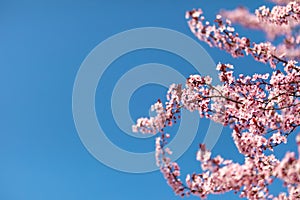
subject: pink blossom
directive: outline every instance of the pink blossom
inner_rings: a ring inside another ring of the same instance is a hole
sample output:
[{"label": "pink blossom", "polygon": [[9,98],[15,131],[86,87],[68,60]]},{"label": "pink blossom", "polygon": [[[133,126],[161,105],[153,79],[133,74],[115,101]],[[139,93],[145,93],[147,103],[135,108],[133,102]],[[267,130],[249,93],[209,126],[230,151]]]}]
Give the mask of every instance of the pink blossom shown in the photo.
[{"label": "pink blossom", "polygon": [[[133,131],[151,134],[161,133],[156,139],[155,146],[156,151],[155,156],[156,162],[167,182],[177,195],[184,196],[194,195],[204,199],[210,194],[220,194],[231,191],[238,193],[241,198],[254,199],[300,199],[300,161],[295,152],[287,152],[282,160],[267,152],[275,151],[277,146],[288,142],[289,138],[300,125],[300,68],[297,61],[288,58],[287,54],[297,50],[296,45],[300,43],[300,37],[290,36],[282,46],[275,47],[271,42],[251,43],[249,38],[239,36],[229,20],[224,19],[220,14],[216,16],[215,25],[205,22],[202,9],[188,11],[186,15],[191,30],[197,38],[211,45],[226,51],[236,58],[248,54],[258,61],[270,64],[273,70],[270,74],[236,75],[233,70],[233,65],[220,63],[216,66],[221,84],[212,86],[212,77],[195,74],[188,77],[184,86],[180,84],[172,84],[167,93],[167,101],[164,105],[159,99],[150,109],[156,112],[156,116],[147,118],[140,118],[133,127]],[[219,155],[213,157],[212,152],[206,149],[204,144],[200,144],[200,147],[196,154],[196,158],[200,163],[201,170],[197,173],[187,174],[184,182],[180,180],[181,173],[179,165],[171,160],[169,156],[172,152],[166,145],[171,135],[164,133],[166,127],[171,126],[180,119],[180,113],[182,109],[198,112],[200,117],[212,120],[225,126],[229,126],[232,130],[232,138],[238,150],[244,157],[244,163],[236,163],[232,160],[228,160]],[[275,7],[271,10],[262,6],[256,13],[268,26],[288,24],[292,32],[294,27],[285,20],[292,18],[297,21],[300,10],[297,2],[279,1],[287,5]],[[270,194],[268,188],[276,178],[282,180],[287,189],[287,193],[283,192],[276,196]],[[298,154],[300,154],[300,134],[297,134],[296,139],[298,147]],[[243,12],[250,16],[244,9],[236,12]],[[298,58],[299,54],[296,52],[294,57]],[[260,26],[253,21],[253,26]],[[244,21],[244,25],[251,22]],[[227,15],[232,17],[233,13]]]},{"label": "pink blossom", "polygon": [[267,37],[271,40],[272,40],[279,36],[284,35],[291,35],[293,30],[295,26],[291,24],[283,24],[280,26],[274,26],[274,25],[267,22],[261,22],[255,15],[250,13],[246,8],[242,7],[239,7],[234,10],[230,11],[221,11],[221,15],[226,18],[229,19],[232,23],[236,23],[240,24],[245,27],[252,29],[261,30],[266,33]]},{"label": "pink blossom", "polygon": [[[204,22],[205,17],[201,17],[203,13],[201,9],[195,10],[190,11],[185,15],[189,18],[188,24],[191,30],[195,35],[198,39],[205,42],[212,47],[217,47],[230,53],[234,57],[240,57],[246,55],[251,55],[258,61],[265,63],[269,62],[272,68],[275,68],[278,62],[287,62],[280,58],[280,56],[276,54],[276,47],[269,42],[256,44],[256,43],[251,44],[250,39],[244,37],[240,37],[239,35],[231,25],[231,21],[224,19],[219,14],[215,20],[215,25],[209,25],[209,23]],[[197,17],[193,17],[195,12],[197,13]]]},{"label": "pink blossom", "polygon": [[256,10],[255,14],[261,21],[265,21],[276,24],[276,25],[289,24],[297,24],[299,23],[300,15],[299,16],[300,10],[300,5],[298,2],[294,1],[290,1],[287,5],[281,6],[274,6],[271,10],[265,6],[261,6],[260,8]]}]

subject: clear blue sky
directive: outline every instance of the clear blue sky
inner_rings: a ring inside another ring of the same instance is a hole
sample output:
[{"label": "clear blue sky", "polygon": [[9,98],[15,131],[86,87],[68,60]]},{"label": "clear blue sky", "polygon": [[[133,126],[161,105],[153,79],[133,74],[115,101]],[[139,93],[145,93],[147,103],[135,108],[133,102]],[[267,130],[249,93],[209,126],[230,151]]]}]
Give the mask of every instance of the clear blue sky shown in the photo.
[{"label": "clear blue sky", "polygon": [[[73,1],[69,0],[27,1],[4,0],[0,2],[0,103],[0,135],[0,200],[51,200],[55,199],[90,200],[118,199],[127,200],[181,199],[175,196],[159,172],[139,174],[126,173],[114,170],[102,164],[91,155],[82,144],[75,128],[72,113],[72,91],[77,72],[82,62],[92,49],[110,36],[129,29],[148,26],[169,28],[193,37],[188,28],[184,17],[185,11],[193,8],[202,7],[210,21],[221,8],[232,9],[240,5],[240,1],[165,0],[106,0]],[[171,66],[182,65],[182,73],[187,77],[190,71],[184,67],[186,63],[175,56],[149,50],[130,54],[128,58],[125,56],[113,63],[105,78],[106,87],[97,89],[96,101],[97,113],[111,141],[120,147],[133,152],[145,152],[152,151],[154,147],[154,137],[142,140],[125,135],[114,123],[108,109],[107,99],[116,80],[109,75],[122,73],[122,66],[134,67],[135,65],[152,62],[163,63]],[[137,90],[130,105],[133,118],[143,115],[147,112],[150,105],[158,98],[163,98],[166,88],[148,85]],[[211,49],[205,44],[201,43],[211,56],[215,62],[230,62],[236,65],[236,74],[241,73],[253,74],[255,72],[264,72],[269,70],[268,66],[256,63],[250,57],[234,60],[227,54],[216,49]],[[226,158],[233,159],[237,162],[241,161],[230,135],[230,130],[225,128],[220,139],[214,149],[214,155],[221,154]],[[191,146],[179,160],[183,168],[183,172],[195,171],[199,165],[194,159],[198,144],[203,138],[199,129],[199,133]],[[252,36],[256,42],[264,39],[261,33],[238,28],[242,35]],[[253,10],[266,2],[263,1],[247,2],[243,0],[243,5]],[[279,148],[281,157],[287,149],[295,150],[293,137],[287,145]],[[235,199],[232,194],[223,195],[222,199]],[[207,121],[203,120],[201,126],[205,132],[207,128]],[[209,199],[220,199],[221,196],[209,196]],[[276,185],[272,190],[279,190]]]}]

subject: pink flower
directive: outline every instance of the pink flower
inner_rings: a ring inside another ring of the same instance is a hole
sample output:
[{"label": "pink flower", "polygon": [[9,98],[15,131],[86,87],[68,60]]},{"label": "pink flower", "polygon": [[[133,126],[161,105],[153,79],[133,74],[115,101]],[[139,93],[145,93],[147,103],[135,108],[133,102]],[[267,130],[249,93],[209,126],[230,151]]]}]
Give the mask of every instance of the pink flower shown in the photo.
[{"label": "pink flower", "polygon": [[[188,24],[196,37],[212,46],[217,47],[228,52],[234,57],[239,57],[249,53],[256,61],[270,64],[273,72],[269,74],[237,75],[233,72],[233,65],[220,63],[215,67],[219,73],[220,85],[212,85],[212,78],[208,76],[191,75],[187,78],[185,87],[180,84],[172,84],[167,93],[167,102],[164,104],[159,100],[150,108],[157,113],[154,117],[138,119],[136,124],[132,127],[135,132],[139,131],[143,133],[154,134],[160,133],[162,135],[156,138],[155,147],[155,154],[156,162],[167,182],[177,195],[185,196],[194,195],[205,199],[210,194],[219,194],[231,191],[239,192],[241,198],[256,199],[300,199],[300,161],[295,152],[287,152],[282,160],[277,159],[270,151],[275,151],[277,146],[288,142],[288,136],[293,134],[300,125],[300,68],[296,60],[285,59],[289,56],[295,58],[300,57],[296,45],[300,44],[300,36],[287,36],[285,42],[276,48],[271,42],[251,43],[249,38],[239,36],[229,20],[224,19],[221,15],[217,15],[214,26],[204,20],[202,9],[188,11],[186,16],[189,20]],[[213,158],[212,152],[206,149],[204,144],[200,145],[195,158],[201,163],[201,172],[187,175],[184,183],[180,180],[181,173],[179,165],[171,160],[169,156],[172,152],[166,145],[170,135],[164,133],[166,127],[175,124],[180,118],[181,109],[198,112],[200,117],[204,117],[231,128],[233,140],[238,150],[245,158],[243,163],[236,163],[232,160],[226,160],[219,155]],[[273,0],[287,5],[284,6],[276,6],[271,10],[265,7],[260,8],[255,12],[262,22],[254,21],[254,16],[246,10],[241,8],[231,12],[225,12],[227,17],[239,22],[262,29],[273,26],[277,23],[278,29],[273,35],[280,35],[280,30],[294,32],[294,26],[291,22],[297,24],[300,13],[300,8],[297,1],[290,2],[283,0]],[[269,193],[268,186],[276,179],[281,179],[287,188],[287,193],[280,193],[277,197]],[[296,138],[298,149],[300,155],[300,134]],[[282,67],[276,66],[282,63]]]}]

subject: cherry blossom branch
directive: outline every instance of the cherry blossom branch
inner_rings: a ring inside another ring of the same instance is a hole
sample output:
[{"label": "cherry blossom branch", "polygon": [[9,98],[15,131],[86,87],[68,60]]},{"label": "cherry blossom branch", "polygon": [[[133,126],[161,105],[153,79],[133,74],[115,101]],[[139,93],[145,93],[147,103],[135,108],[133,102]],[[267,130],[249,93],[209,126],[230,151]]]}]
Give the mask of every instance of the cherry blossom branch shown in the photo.
[{"label": "cherry blossom branch", "polygon": [[257,18],[257,16],[249,12],[246,8],[242,7],[239,7],[234,10],[230,11],[228,11],[224,10],[220,12],[220,15],[228,19],[233,23],[239,24],[245,27],[252,29],[261,30],[266,33],[267,36],[270,40],[274,40],[276,37],[284,35],[285,36],[291,36],[295,25],[291,24],[283,24],[280,26],[276,26],[267,22],[261,21]]},{"label": "cherry blossom branch", "polygon": [[[252,77],[240,75],[238,78],[233,77],[232,66],[228,64],[218,64],[217,69],[219,72],[219,79],[223,82],[223,86],[215,86],[211,85],[211,78],[207,76],[192,75],[187,80],[185,89],[180,85],[172,85],[168,91],[166,107],[165,108],[160,100],[151,108],[157,112],[157,117],[147,118],[142,118],[133,128],[134,131],[138,131],[154,134],[158,132],[162,132],[162,139],[158,138],[156,144],[156,154],[157,162],[168,183],[179,196],[196,195],[203,198],[210,194],[218,194],[233,190],[239,192],[241,197],[266,199],[269,194],[267,189],[268,185],[277,175],[273,173],[275,165],[268,163],[274,168],[268,170],[264,168],[264,172],[257,169],[261,159],[265,159],[264,151],[267,149],[271,150],[280,144],[287,142],[287,138],[296,128],[300,126],[300,106],[299,101],[300,77],[300,73],[293,68],[294,62],[289,62],[285,68],[285,73],[274,72],[269,79],[269,74],[260,75],[255,73]],[[202,162],[202,169],[207,171],[201,174],[195,174],[188,178],[185,185],[180,179],[180,169],[177,163],[172,162],[166,155],[170,153],[169,149],[164,149],[166,143],[165,138],[163,133],[166,126],[172,126],[172,121],[178,120],[180,112],[183,108],[192,111],[198,111],[201,117],[205,117],[225,125],[230,124],[233,129],[232,135],[235,143],[240,153],[252,160],[249,168],[249,163],[245,163],[244,165],[232,164],[232,166],[227,163],[221,166],[214,164],[219,162],[218,159],[210,159],[210,153],[204,153],[207,151],[202,149],[198,156],[198,160]],[[238,185],[229,184],[224,188],[217,178],[220,174],[219,170],[225,170],[229,180],[238,181],[232,176],[236,176],[229,171],[247,168],[252,175],[243,174],[237,179],[240,181]],[[268,172],[269,178],[267,182],[260,175]],[[298,190],[294,188],[292,194],[296,195]],[[260,186],[251,187],[255,182]],[[266,138],[269,133],[273,133],[268,139]],[[260,183],[256,182],[261,179],[265,181]],[[205,184],[213,184],[212,188]],[[286,105],[278,108],[277,105]],[[264,163],[265,168],[268,165]],[[289,82],[293,84],[286,84]]]},{"label": "cherry blossom branch", "polygon": [[265,6],[261,6],[260,8],[255,11],[256,16],[262,21],[272,23],[277,25],[288,24],[292,23],[299,24],[300,16],[300,5],[297,1],[292,1],[287,4],[288,5],[282,6],[274,6],[271,10]]},{"label": "cherry blossom branch", "polygon": [[[256,74],[251,77],[241,75],[237,79],[233,77],[232,66],[228,64],[219,64],[216,68],[220,71],[219,76],[224,86],[211,86],[211,77],[202,77],[198,75],[194,75],[187,79],[187,86],[183,89],[181,85],[171,85],[167,96],[169,100],[164,108],[160,100],[151,108],[157,111],[157,116],[149,118],[140,118],[132,129],[136,132],[152,133],[163,132],[167,126],[172,126],[180,117],[180,109],[183,108],[192,111],[198,110],[200,117],[205,117],[225,125],[231,125],[231,127],[236,127],[239,134],[246,130],[251,130],[252,134],[258,135],[262,135],[271,130],[275,130],[280,129],[286,132],[291,131],[293,123],[297,128],[300,124],[300,73],[292,69],[293,62],[285,67],[286,74],[274,72],[267,83],[268,74],[260,75]],[[294,84],[288,85],[287,80]],[[281,141],[286,141],[282,137]],[[258,148],[264,148],[262,145]]]},{"label": "cherry blossom branch", "polygon": [[[233,66],[229,64],[218,64],[217,68],[222,85],[212,86],[212,80],[209,76],[191,75],[186,81],[186,86],[173,84],[169,88],[165,105],[159,100],[151,108],[158,115],[148,118],[141,118],[137,120],[137,124],[133,126],[133,131],[153,134],[162,133],[156,140],[156,161],[168,183],[178,196],[195,195],[205,199],[208,194],[218,194],[230,191],[240,192],[240,197],[245,197],[249,199],[300,199],[300,159],[292,152],[287,152],[284,158],[280,161],[273,155],[266,155],[267,150],[273,151],[278,144],[286,143],[288,138],[300,125],[300,68],[295,60],[287,60],[284,56],[279,54],[275,47],[269,43],[251,44],[249,39],[244,37],[240,38],[231,25],[230,20],[223,20],[221,16],[217,16],[215,25],[210,25],[208,21],[204,23],[204,17],[201,9],[187,12],[187,16],[191,30],[197,37],[211,45],[227,51],[233,56],[237,57],[250,54],[257,60],[265,63],[269,62],[273,69],[278,63],[282,63],[284,67],[283,71],[277,70],[270,74],[255,74],[251,76],[241,75],[237,78],[233,76]],[[239,164],[229,160],[225,160],[220,156],[212,158],[210,153],[202,143],[197,153],[197,160],[201,162],[201,173],[195,173],[186,176],[185,184],[180,179],[180,167],[176,162],[172,162],[169,156],[173,152],[165,146],[170,135],[164,133],[167,126],[171,126],[179,120],[181,109],[186,109],[192,112],[197,111],[201,117],[205,117],[225,126],[229,125],[232,129],[232,138],[238,150],[245,158],[244,163]],[[270,194],[268,188],[276,178],[283,180],[289,194],[281,193],[276,197]],[[300,133],[296,138],[298,149],[300,155]],[[296,7],[293,3],[292,11],[289,17],[296,13]],[[291,39],[290,43],[293,49],[297,43]],[[289,48],[288,43],[285,48]]]},{"label": "cherry blossom branch", "polygon": [[249,12],[245,7],[239,7],[234,10],[230,11],[223,10],[220,13],[222,16],[228,19],[233,23],[239,24],[247,28],[261,30],[266,33],[268,39],[273,40],[280,36],[284,36],[285,38],[282,43],[278,44],[276,47],[276,55],[284,55],[285,58],[291,59],[295,59],[300,60],[300,46],[299,48],[300,38],[299,33],[297,29],[300,23],[291,23],[278,25],[273,23],[269,23],[269,22],[265,20],[261,20],[255,15]]},{"label": "cherry blossom branch", "polygon": [[[247,157],[244,164],[240,165],[229,160],[225,160],[219,156],[211,159],[211,152],[206,149],[205,145],[201,145],[197,154],[197,158],[201,163],[202,173],[187,175],[185,185],[180,179],[180,166],[175,162],[171,162],[170,158],[168,158],[166,154],[163,154],[160,167],[168,183],[178,195],[183,196],[195,195],[201,198],[206,198],[208,194],[219,194],[230,191],[240,192],[240,197],[246,197],[249,199],[277,199],[273,195],[269,194],[268,186],[277,178],[281,179],[288,183],[289,199],[295,199],[300,197],[300,188],[298,187],[300,182],[300,177],[295,166],[300,165],[300,160],[295,158],[294,153],[287,153],[285,157],[282,161],[277,160],[273,155],[269,156],[263,155],[259,157]],[[286,199],[288,198],[285,193],[281,193],[278,197],[280,199]],[[163,149],[159,142],[156,149]],[[161,138],[157,138],[157,141],[162,141]],[[300,147],[299,141],[297,142],[299,149]],[[300,137],[298,134],[297,141],[298,141]]]},{"label": "cherry blossom branch", "polygon": [[282,58],[282,55],[277,55],[275,50],[277,49],[268,42],[256,44],[256,43],[251,44],[250,39],[243,37],[239,37],[239,34],[235,32],[235,29],[231,26],[231,22],[228,20],[223,20],[221,15],[217,15],[216,20],[215,18],[216,25],[209,25],[210,23],[208,21],[204,22],[205,18],[201,9],[194,10],[186,12],[186,18],[189,19],[188,24],[191,30],[199,40],[203,41],[207,43],[211,46],[217,47],[228,52],[234,57],[240,57],[245,55],[252,55],[257,61],[265,63],[269,62],[270,66],[275,69],[277,63],[287,64],[287,61]]}]

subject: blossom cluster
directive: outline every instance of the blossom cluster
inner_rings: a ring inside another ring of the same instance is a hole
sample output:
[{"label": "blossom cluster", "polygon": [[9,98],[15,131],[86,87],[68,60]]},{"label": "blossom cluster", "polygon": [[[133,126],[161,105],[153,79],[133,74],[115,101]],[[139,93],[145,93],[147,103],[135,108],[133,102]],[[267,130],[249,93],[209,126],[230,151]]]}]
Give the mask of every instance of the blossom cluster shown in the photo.
[{"label": "blossom cluster", "polygon": [[219,13],[225,18],[229,19],[232,23],[239,24],[245,27],[252,29],[260,30],[266,33],[268,39],[273,40],[277,37],[279,36],[292,35],[292,32],[295,26],[296,25],[290,24],[283,24],[280,26],[274,26],[274,25],[264,21],[260,21],[255,14],[250,13],[249,10],[244,7],[239,7],[231,11],[224,10]]},{"label": "blossom cluster", "polygon": [[[198,175],[194,174],[187,177],[186,186],[179,179],[180,172],[177,163],[171,162],[163,148],[166,138],[158,138],[156,145],[157,162],[168,183],[178,195],[197,195],[204,199],[208,194],[218,194],[233,190],[239,192],[241,197],[246,197],[250,199],[263,199],[271,198],[267,186],[276,178],[282,179],[293,193],[288,194],[299,198],[299,187],[293,186],[300,183],[300,162],[293,153],[288,153],[282,161],[277,160],[274,156],[267,156],[265,153],[267,149],[272,151],[275,146],[287,142],[287,138],[300,124],[300,72],[295,69],[297,63],[291,61],[284,67],[284,72],[276,71],[271,74],[256,74],[249,76],[240,75],[238,79],[233,76],[233,66],[229,64],[218,64],[219,76],[222,86],[212,86],[210,76],[191,75],[187,80],[185,89],[180,85],[171,85],[168,94],[168,100],[164,113],[171,113],[168,118],[160,118],[161,114],[157,115],[155,124],[162,124],[160,128],[166,127],[174,113],[178,113],[178,109],[182,108],[199,112],[200,117],[205,117],[220,123],[231,126],[233,130],[232,136],[239,151],[246,159],[244,165],[236,164],[228,160],[224,161],[222,157],[210,158],[211,154],[202,144],[197,154],[197,158],[202,164],[202,168],[205,172]],[[138,123],[139,131],[146,133],[155,126],[147,123],[142,125]],[[162,105],[159,100],[159,111]],[[156,128],[150,131],[156,133]]]},{"label": "blossom cluster", "polygon": [[[170,162],[170,158],[167,156],[162,156],[164,160],[160,166],[162,172],[168,183],[177,194],[183,196],[195,195],[201,198],[206,198],[208,194],[219,194],[230,191],[240,192],[240,197],[245,197],[249,199],[268,199],[283,200],[290,199],[292,200],[300,198],[300,174],[299,176],[300,159],[295,157],[295,153],[288,152],[280,162],[274,155],[262,155],[259,157],[245,157],[245,161],[244,164],[234,163],[230,160],[226,160],[219,156],[211,158],[211,152],[206,149],[204,145],[201,145],[196,157],[201,163],[202,173],[186,174],[185,183],[180,179],[180,168],[176,162]],[[282,192],[277,196],[270,194],[267,186],[271,185],[276,178],[282,179],[287,186],[289,194]],[[163,149],[161,145],[159,149]]]},{"label": "blossom cluster", "polygon": [[270,22],[268,23],[273,23],[277,25],[287,24],[294,23],[299,23],[300,17],[300,5],[297,1],[292,1],[287,4],[288,5],[280,6],[276,6],[271,9],[271,10],[265,6],[262,6],[258,9],[255,12],[257,16],[260,20]]},{"label": "blossom cluster", "polygon": [[[260,12],[258,9],[256,12],[259,17],[249,12],[245,7],[239,7],[231,11],[221,11],[221,15],[229,19],[232,23],[236,23],[248,28],[253,29],[260,30],[266,33],[268,39],[273,40],[280,36],[284,36],[283,41],[277,45],[275,51],[275,55],[279,55],[279,57],[285,56],[283,57],[290,59],[300,59],[299,36],[297,31],[299,26],[299,22],[277,24],[271,23],[266,19],[260,16]],[[266,10],[268,8],[262,7]]]},{"label": "blossom cluster", "polygon": [[228,52],[234,57],[241,57],[245,55],[250,55],[254,57],[257,61],[270,64],[272,68],[276,68],[276,64],[279,62],[286,62],[282,59],[283,55],[276,54],[276,47],[269,42],[254,43],[254,42],[251,43],[250,39],[246,37],[240,37],[236,31],[235,33],[235,28],[231,25],[231,21],[227,19],[223,19],[221,15],[217,15],[215,20],[215,24],[211,25],[207,20],[206,22],[201,9],[197,10],[193,10],[186,13],[186,18],[189,19],[188,24],[191,30],[199,40],[204,41],[212,47],[217,47]]},{"label": "blossom cluster", "polygon": [[[286,37],[285,43],[281,46],[276,47],[269,42],[259,43],[250,42],[249,38],[239,36],[229,21],[218,14],[213,25],[206,21],[201,9],[187,12],[186,17],[190,28],[197,38],[207,43],[211,46],[217,47],[228,52],[235,57],[250,55],[257,61],[267,63],[275,70],[271,73],[250,75],[242,75],[234,76],[233,65],[220,63],[216,67],[222,85],[212,85],[212,78],[208,76],[192,75],[186,80],[185,87],[180,84],[172,84],[167,93],[167,101],[164,105],[160,100],[151,107],[158,114],[154,117],[146,118],[139,118],[133,128],[134,132],[161,134],[156,140],[156,162],[168,183],[178,196],[195,195],[205,199],[209,194],[220,194],[233,190],[241,196],[250,199],[268,199],[289,200],[300,199],[300,158],[293,152],[287,152],[284,158],[280,160],[270,153],[280,144],[287,143],[290,135],[295,132],[300,125],[300,68],[297,61],[289,58],[298,58],[300,54],[294,49],[300,42],[300,36],[292,36]],[[198,112],[201,118],[207,118],[223,125],[231,127],[233,140],[238,150],[244,157],[244,163],[235,163],[231,160],[226,160],[220,156],[213,157],[210,151],[206,149],[205,145],[201,144],[195,158],[201,163],[201,173],[188,174],[183,182],[180,178],[181,174],[179,165],[170,159],[171,150],[166,147],[167,141],[170,135],[164,133],[167,126],[171,126],[179,120],[181,109],[186,109],[192,112]],[[278,11],[273,11],[274,7],[268,14],[267,10],[259,9],[259,19],[255,20],[253,15],[243,8],[237,11],[224,13],[236,22],[243,21],[244,25],[264,29],[257,20],[269,19],[263,23],[284,27],[280,30],[287,30],[290,34],[295,26],[283,21],[275,22],[274,16]],[[283,9],[279,15],[286,20],[290,17],[296,20],[294,16],[298,15],[298,5],[296,1],[291,2],[279,1],[286,6],[278,6],[277,9]],[[277,197],[269,193],[269,187],[276,178],[282,180],[287,188],[288,193],[281,192]],[[296,138],[298,149],[298,155],[300,155],[300,133]],[[242,19],[241,13],[252,17],[252,19]],[[294,55],[287,56],[287,50],[294,50]],[[284,67],[281,71],[276,67],[279,63]]]}]

